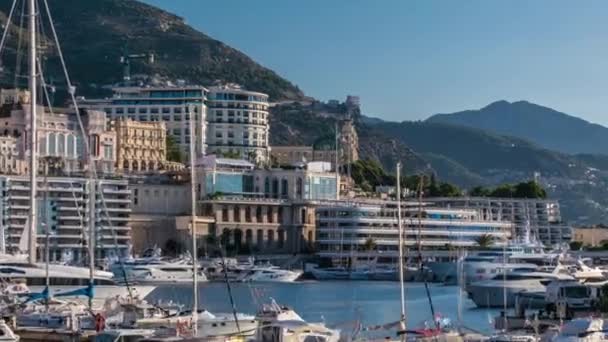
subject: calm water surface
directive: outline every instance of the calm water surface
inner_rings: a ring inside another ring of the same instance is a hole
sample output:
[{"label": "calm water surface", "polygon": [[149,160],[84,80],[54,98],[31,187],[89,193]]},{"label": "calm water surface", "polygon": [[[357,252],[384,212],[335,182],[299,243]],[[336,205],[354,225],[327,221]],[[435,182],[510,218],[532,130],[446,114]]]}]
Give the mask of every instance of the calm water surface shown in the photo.
[{"label": "calm water surface", "polygon": [[[400,313],[399,282],[331,281],[318,282],[309,281],[286,284],[276,283],[235,283],[231,285],[237,311],[254,315],[260,304],[266,302],[273,298],[279,303],[292,307],[306,320],[313,322],[324,321],[329,325],[348,329],[356,321],[361,321],[364,326],[374,325],[397,321]],[[406,288],[407,296],[406,307],[409,326],[419,326],[432,317],[429,303],[423,283],[407,283]],[[435,312],[458,322],[458,287],[430,284],[430,291]],[[200,308],[205,308],[212,312],[230,312],[231,308],[227,288],[224,283],[204,283],[199,285]],[[499,314],[499,310],[477,309],[474,304],[463,295],[462,306],[462,320],[464,325],[485,332],[491,332],[491,319]],[[147,298],[151,301],[170,300],[187,305],[192,304],[192,287],[185,285],[160,286]]]}]

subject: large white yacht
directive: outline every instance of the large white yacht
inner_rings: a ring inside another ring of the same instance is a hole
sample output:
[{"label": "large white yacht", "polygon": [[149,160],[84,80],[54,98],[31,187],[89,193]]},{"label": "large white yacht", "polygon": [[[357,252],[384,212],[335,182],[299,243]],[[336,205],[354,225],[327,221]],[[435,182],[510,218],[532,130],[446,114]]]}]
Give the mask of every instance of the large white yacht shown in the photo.
[{"label": "large white yacht", "polygon": [[[88,287],[90,275],[88,268],[53,264],[48,264],[49,286],[49,294],[52,296],[60,295],[67,298],[76,298],[80,299],[87,298],[86,291],[75,291]],[[10,283],[25,283],[32,293],[40,293],[46,288],[46,264],[40,263],[30,264],[20,259],[12,261],[5,259],[0,262],[0,279]],[[129,290],[126,286],[119,286],[112,278],[112,273],[96,270],[94,273],[94,282],[93,299],[101,301],[111,297],[120,296],[128,296]],[[135,286],[129,289],[141,298],[145,297],[156,288],[153,286]],[[71,292],[73,294],[65,295]]]},{"label": "large white yacht", "polygon": [[302,271],[295,271],[282,269],[278,267],[274,266],[268,266],[264,267],[253,267],[240,281],[247,282],[293,282],[297,280],[303,273]]},{"label": "large white yacht", "polygon": [[[130,265],[124,268],[124,274],[120,271],[115,271],[114,275],[116,280],[120,282],[127,282],[135,284],[151,284],[155,285],[168,284],[191,284],[193,277],[192,263],[185,259],[181,259],[170,261],[156,261],[146,264],[142,263],[135,265]],[[198,281],[202,282],[208,281],[201,266],[198,272]]]},{"label": "large white yacht", "polygon": [[514,271],[503,274],[497,274],[493,279],[474,282],[468,285],[466,289],[469,294],[469,296],[478,307],[502,307],[506,305],[508,307],[513,307],[515,303],[516,295],[522,291],[533,292],[541,292],[545,290],[548,283],[553,280],[570,280],[574,279],[572,276],[561,273],[557,269],[553,272],[544,272]]}]

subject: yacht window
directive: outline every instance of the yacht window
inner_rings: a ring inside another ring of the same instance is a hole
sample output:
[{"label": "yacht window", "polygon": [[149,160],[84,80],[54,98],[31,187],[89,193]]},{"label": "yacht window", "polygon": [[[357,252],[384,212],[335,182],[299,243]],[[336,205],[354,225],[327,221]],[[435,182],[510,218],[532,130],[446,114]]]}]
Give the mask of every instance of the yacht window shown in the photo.
[{"label": "yacht window", "polygon": [[581,286],[578,286],[574,287],[567,287],[561,290],[565,290],[565,297],[570,298],[586,298],[589,296],[588,289],[585,287]]}]

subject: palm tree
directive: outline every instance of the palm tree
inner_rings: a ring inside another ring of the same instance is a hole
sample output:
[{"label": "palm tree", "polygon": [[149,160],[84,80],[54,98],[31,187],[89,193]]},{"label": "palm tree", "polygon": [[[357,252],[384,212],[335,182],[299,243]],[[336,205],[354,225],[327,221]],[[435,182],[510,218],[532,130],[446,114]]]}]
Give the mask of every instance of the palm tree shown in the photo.
[{"label": "palm tree", "polygon": [[365,242],[363,246],[365,251],[367,251],[368,255],[368,264],[371,258],[371,252],[375,250],[377,246],[376,242],[372,237],[368,237]]},{"label": "palm tree", "polygon": [[482,234],[475,239],[475,241],[480,248],[483,249],[487,248],[490,246],[494,243],[494,238],[492,235],[488,234]]}]

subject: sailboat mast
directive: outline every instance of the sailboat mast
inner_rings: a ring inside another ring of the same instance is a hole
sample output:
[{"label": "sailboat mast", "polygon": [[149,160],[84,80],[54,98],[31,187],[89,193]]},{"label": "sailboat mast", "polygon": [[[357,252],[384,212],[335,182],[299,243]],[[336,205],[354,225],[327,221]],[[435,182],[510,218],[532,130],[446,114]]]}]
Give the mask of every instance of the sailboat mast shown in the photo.
[{"label": "sailboat mast", "polygon": [[37,187],[37,172],[38,168],[37,163],[37,112],[36,101],[37,97],[36,88],[36,61],[37,57],[36,24],[36,17],[35,0],[29,0],[28,5],[29,39],[30,43],[29,56],[29,81],[30,103],[30,196],[29,225],[29,263],[35,263],[37,259],[37,253],[36,249],[37,241],[36,233],[37,221],[37,209],[36,205]]},{"label": "sailboat mast", "polygon": [[193,336],[197,336],[198,326],[197,328],[198,298],[198,281],[197,242],[196,238],[197,234],[196,227],[196,191],[195,184],[196,180],[195,163],[195,151],[196,135],[194,123],[196,113],[190,105],[188,109],[189,115],[190,143],[190,157],[191,179],[191,228],[192,250],[192,261],[193,283],[192,322],[193,320]]},{"label": "sailboat mast", "polygon": [[397,208],[398,230],[399,237],[398,240],[399,245],[398,249],[399,253],[399,271],[400,291],[401,313],[400,322],[402,331],[406,329],[406,316],[405,299],[404,276],[404,253],[403,248],[404,240],[402,223],[401,204],[401,193],[400,176],[401,162],[398,162],[396,167],[397,189]]}]

